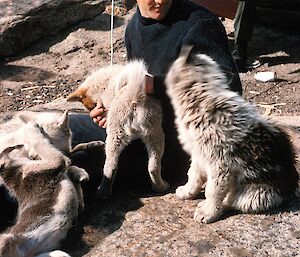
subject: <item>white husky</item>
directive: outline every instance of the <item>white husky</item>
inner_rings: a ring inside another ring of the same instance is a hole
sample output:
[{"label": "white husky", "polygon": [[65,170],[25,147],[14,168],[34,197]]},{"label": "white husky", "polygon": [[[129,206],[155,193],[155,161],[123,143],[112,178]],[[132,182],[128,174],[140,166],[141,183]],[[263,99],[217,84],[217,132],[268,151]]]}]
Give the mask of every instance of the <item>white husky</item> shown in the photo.
[{"label": "white husky", "polygon": [[107,135],[105,151],[106,151],[106,159],[103,172],[104,174],[101,184],[98,190],[98,196],[105,198],[111,194],[112,187],[117,168],[118,160],[121,153],[125,147],[133,140],[139,138],[143,141],[147,149],[149,157],[148,166],[148,170],[152,184],[152,188],[156,191],[161,192],[169,189],[169,184],[161,178],[161,160],[164,150],[164,135],[162,127],[162,111],[158,100],[148,96],[145,91],[145,76],[147,72],[145,64],[141,61],[132,61],[125,65],[115,65],[101,68],[90,75],[76,91],[68,96],[67,100],[72,101],[81,101],[89,110],[93,109],[98,101],[102,103],[104,108],[108,109],[107,120]]}]

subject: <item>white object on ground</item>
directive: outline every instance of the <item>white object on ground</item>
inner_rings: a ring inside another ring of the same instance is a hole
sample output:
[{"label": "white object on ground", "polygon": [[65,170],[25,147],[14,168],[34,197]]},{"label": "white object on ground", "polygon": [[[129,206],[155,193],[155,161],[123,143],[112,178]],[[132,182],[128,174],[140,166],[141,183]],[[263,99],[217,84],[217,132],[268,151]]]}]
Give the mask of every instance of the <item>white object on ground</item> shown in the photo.
[{"label": "white object on ground", "polygon": [[264,71],[266,72],[259,72],[254,75],[254,77],[256,80],[264,82],[273,81],[276,79],[276,72],[268,71]]}]

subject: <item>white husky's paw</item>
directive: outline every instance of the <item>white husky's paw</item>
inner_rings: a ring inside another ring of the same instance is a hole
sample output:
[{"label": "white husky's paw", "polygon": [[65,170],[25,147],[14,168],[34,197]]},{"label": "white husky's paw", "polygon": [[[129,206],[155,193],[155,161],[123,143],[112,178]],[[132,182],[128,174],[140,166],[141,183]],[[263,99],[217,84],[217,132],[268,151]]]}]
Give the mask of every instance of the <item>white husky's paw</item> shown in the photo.
[{"label": "white husky's paw", "polygon": [[178,198],[183,199],[195,199],[197,196],[198,195],[192,192],[191,191],[190,187],[186,185],[182,186],[180,186],[176,189],[175,193]]},{"label": "white husky's paw", "polygon": [[162,192],[166,191],[170,188],[170,184],[164,180],[163,179],[160,183],[154,184],[152,182],[152,189],[157,192]]},{"label": "white husky's paw", "polygon": [[199,202],[196,208],[194,215],[194,220],[200,223],[211,223],[217,221],[222,214],[223,213],[222,208],[216,208],[214,205],[210,204],[208,200],[204,200],[200,202]]}]

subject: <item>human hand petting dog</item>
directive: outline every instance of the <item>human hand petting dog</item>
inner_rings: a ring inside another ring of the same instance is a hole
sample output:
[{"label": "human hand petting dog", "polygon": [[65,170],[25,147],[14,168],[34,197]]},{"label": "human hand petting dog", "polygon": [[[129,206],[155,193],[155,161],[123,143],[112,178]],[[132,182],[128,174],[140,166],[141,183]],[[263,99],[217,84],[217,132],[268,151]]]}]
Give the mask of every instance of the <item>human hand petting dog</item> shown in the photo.
[{"label": "human hand petting dog", "polygon": [[97,124],[101,127],[106,128],[106,118],[108,110],[108,109],[105,108],[100,101],[98,101],[96,107],[90,111],[90,116],[96,124]]},{"label": "human hand petting dog", "polygon": [[[106,118],[108,109],[106,109],[103,105],[101,101],[98,101],[96,107],[90,111],[90,116],[96,124],[97,124],[101,127],[106,128]],[[152,75],[148,74],[145,77],[145,89],[146,93],[151,95],[152,94],[154,93],[154,79]]]}]

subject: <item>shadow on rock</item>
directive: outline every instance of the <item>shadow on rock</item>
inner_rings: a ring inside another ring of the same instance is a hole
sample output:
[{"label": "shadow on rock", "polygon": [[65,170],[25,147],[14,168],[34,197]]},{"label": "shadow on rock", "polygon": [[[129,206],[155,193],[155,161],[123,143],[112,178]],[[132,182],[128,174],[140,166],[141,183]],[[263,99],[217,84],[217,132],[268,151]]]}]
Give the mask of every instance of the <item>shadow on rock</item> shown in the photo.
[{"label": "shadow on rock", "polygon": [[[96,31],[110,31],[111,29],[111,15],[106,13],[102,13],[102,14],[98,16],[92,21],[87,22],[83,22],[79,25],[78,26],[87,30]],[[123,25],[124,23],[124,18],[115,16],[114,19],[114,28],[117,28]]]},{"label": "shadow on rock", "polygon": [[135,193],[131,191],[120,191],[113,194],[111,198],[107,200],[90,201],[86,206],[84,213],[80,219],[80,222],[83,228],[84,233],[79,241],[75,244],[71,242],[65,242],[63,249],[65,250],[74,257],[78,257],[82,256],[91,250],[95,246],[103,240],[112,233],[120,228],[125,220],[125,216],[127,212],[134,211],[138,209],[143,206],[142,202],[139,199]]},{"label": "shadow on rock", "polygon": [[[292,28],[288,28],[281,26],[277,25],[273,25],[261,22],[257,22],[255,25],[254,31],[248,45],[248,55],[257,58],[259,55],[264,57],[259,58],[262,64],[268,64],[269,67],[274,66],[279,64],[298,63],[300,60],[300,55],[294,53],[299,53],[299,46],[300,41],[299,34],[296,29]],[[229,34],[229,45],[231,49],[233,48],[234,40],[232,37],[235,34]],[[276,56],[265,56],[271,54],[276,53],[281,52],[285,53],[284,55]],[[280,43],[274,44],[275,41]]]},{"label": "shadow on rock", "polygon": [[30,81],[37,81],[44,80],[50,78],[54,76],[54,73],[44,70],[32,67],[20,66],[8,64],[0,64],[0,78],[1,80],[20,81],[28,81],[28,78],[30,78]]}]

